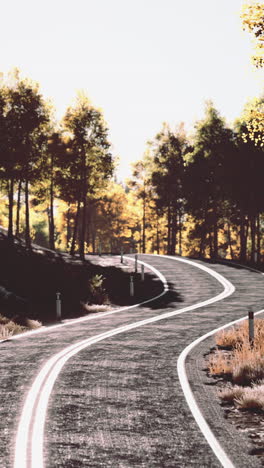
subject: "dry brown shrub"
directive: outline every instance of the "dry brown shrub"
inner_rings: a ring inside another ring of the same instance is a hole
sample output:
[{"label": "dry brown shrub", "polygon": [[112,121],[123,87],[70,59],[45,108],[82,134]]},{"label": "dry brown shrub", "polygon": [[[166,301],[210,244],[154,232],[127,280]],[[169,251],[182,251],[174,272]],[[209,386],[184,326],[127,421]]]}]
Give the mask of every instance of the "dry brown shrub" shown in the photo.
[{"label": "dry brown shrub", "polygon": [[26,331],[36,329],[42,326],[42,323],[37,320],[28,319],[27,317],[25,320],[25,325],[21,325],[0,314],[0,340],[5,340],[14,335],[26,332]]},{"label": "dry brown shrub", "polygon": [[26,321],[26,325],[29,329],[33,330],[34,329],[40,328],[42,325],[42,323],[41,322],[37,320],[29,319],[27,317]]},{"label": "dry brown shrub", "polygon": [[10,321],[11,320],[1,314],[0,315],[0,324],[4,325]]},{"label": "dry brown shrub", "polygon": [[106,304],[87,304],[83,302],[80,302],[80,303],[82,307],[85,312],[93,312],[91,313],[97,312],[101,312],[108,311],[112,310],[112,307]]},{"label": "dry brown shrub", "polygon": [[242,409],[253,410],[264,410],[264,384],[256,384],[252,386],[254,387],[249,387],[243,388],[243,393],[234,400],[235,404],[240,408]]},{"label": "dry brown shrub", "polygon": [[233,387],[229,387],[222,389],[218,392],[218,396],[224,401],[231,403],[234,403],[234,400],[236,400],[240,398],[243,395],[244,389],[243,387],[237,385]]},{"label": "dry brown shrub", "polygon": [[13,335],[22,333],[28,330],[27,327],[19,325],[19,324],[12,322],[14,321],[10,321],[5,325],[4,325],[7,330]]},{"label": "dry brown shrub", "polygon": [[264,378],[264,319],[255,319],[254,328],[255,337],[253,346],[249,343],[248,328],[248,321],[246,320],[241,323],[238,327],[233,327],[230,329],[219,332],[216,336],[216,342],[218,346],[231,348],[232,349],[227,357],[223,352],[219,351],[210,357],[208,367],[210,374],[217,374],[230,373],[235,384],[243,385],[245,386]]},{"label": "dry brown shrub", "polygon": [[213,375],[229,374],[230,373],[232,369],[230,365],[230,360],[228,356],[222,352],[218,350],[214,353],[214,354],[209,357],[208,369],[210,374]]},{"label": "dry brown shrub", "polygon": [[234,386],[223,389],[217,393],[223,401],[234,403],[239,409],[250,410],[264,411],[264,319],[254,319],[254,343],[249,343],[248,328],[248,320],[243,321],[238,327],[232,327],[231,329],[222,331],[216,335],[216,342],[219,347],[225,347],[230,349],[229,353],[219,350],[210,357],[208,367],[210,374],[227,374],[231,375]]},{"label": "dry brown shrub", "polygon": [[252,352],[252,356],[248,355],[244,363],[241,359],[241,356],[238,356],[237,361],[233,363],[232,374],[232,379],[235,384],[241,385],[245,386],[264,378],[264,358],[258,356],[254,356]]},{"label": "dry brown shrub", "polygon": [[239,409],[254,410],[264,410],[264,386],[263,382],[258,384],[255,384],[251,387],[243,387],[236,385],[234,387],[230,387],[222,389],[218,392],[218,396],[224,401],[228,403],[232,403],[236,405]]},{"label": "dry brown shrub", "polygon": [[216,344],[219,346],[227,348],[232,348],[242,341],[241,331],[243,334],[243,331],[238,328],[232,327],[231,329],[219,331],[216,335]]},{"label": "dry brown shrub", "polygon": [[13,332],[10,330],[4,325],[0,324],[0,340],[5,340],[9,338],[9,337],[13,335]]}]

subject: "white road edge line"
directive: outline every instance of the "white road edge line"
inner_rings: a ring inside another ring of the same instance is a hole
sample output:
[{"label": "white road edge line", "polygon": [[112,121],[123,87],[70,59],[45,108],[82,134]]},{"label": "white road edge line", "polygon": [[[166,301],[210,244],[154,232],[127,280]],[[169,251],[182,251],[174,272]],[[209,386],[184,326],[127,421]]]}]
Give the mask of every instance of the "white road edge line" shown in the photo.
[{"label": "white road edge line", "polygon": [[[19,424],[16,439],[14,468],[44,468],[43,451],[44,425],[49,397],[56,379],[64,364],[73,356],[83,349],[105,339],[133,329],[178,315],[188,311],[194,310],[221,300],[233,293],[235,289],[231,283],[221,275],[213,270],[205,266],[186,259],[180,258],[170,257],[159,255],[164,258],[168,258],[190,264],[208,273],[219,281],[223,285],[224,289],[221,293],[214,297],[194,305],[163,314],[120,327],[84,340],[69,346],[49,359],[41,370],[28,393]],[[33,423],[33,429],[30,439],[30,428]],[[28,448],[30,445],[30,456],[28,461]],[[145,301],[144,303],[151,301]]]},{"label": "white road edge line", "polygon": [[[185,398],[194,417],[200,429],[213,451],[224,468],[230,468],[234,467],[233,463],[229,459],[215,437],[199,409],[191,389],[187,376],[185,366],[186,358],[193,348],[206,339],[210,337],[219,331],[220,331],[238,323],[248,318],[245,316],[237,320],[228,323],[223,326],[219,327],[200,337],[187,346],[180,355],[177,362],[177,369],[179,378]],[[264,312],[264,309],[254,313],[254,316]]]}]

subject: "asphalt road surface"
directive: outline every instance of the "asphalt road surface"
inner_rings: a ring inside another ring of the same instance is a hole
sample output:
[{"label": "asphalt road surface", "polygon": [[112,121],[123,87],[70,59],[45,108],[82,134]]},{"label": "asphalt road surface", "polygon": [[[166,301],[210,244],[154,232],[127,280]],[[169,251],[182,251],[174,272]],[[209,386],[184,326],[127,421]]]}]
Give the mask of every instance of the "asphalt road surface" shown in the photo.
[{"label": "asphalt road surface", "polygon": [[[1,343],[0,382],[1,410],[0,426],[1,434],[0,467],[30,468],[81,467],[141,468],[212,467],[223,466],[201,432],[185,399],[177,371],[177,358],[187,346],[199,337],[227,323],[245,316],[250,305],[255,311],[262,309],[264,277],[259,273],[228,265],[194,262],[222,275],[234,285],[235,291],[225,298],[191,310],[191,306],[211,299],[222,293],[224,288],[217,278],[191,264],[181,262],[174,258],[145,255],[138,258],[157,269],[167,279],[169,291],[155,301],[111,314],[99,314],[85,322],[73,321],[70,325],[47,329],[43,332]],[[211,337],[191,350],[186,363],[187,375],[195,398],[207,422],[230,460],[230,467],[253,467],[262,466],[259,460],[249,455],[250,443],[225,421],[214,391],[203,370],[203,355],[213,344]]]}]

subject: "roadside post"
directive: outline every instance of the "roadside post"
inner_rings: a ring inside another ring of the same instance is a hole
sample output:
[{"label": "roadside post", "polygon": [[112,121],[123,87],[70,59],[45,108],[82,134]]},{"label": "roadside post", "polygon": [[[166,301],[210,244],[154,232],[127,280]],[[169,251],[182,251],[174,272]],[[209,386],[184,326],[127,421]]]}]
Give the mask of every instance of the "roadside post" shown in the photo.
[{"label": "roadside post", "polygon": [[141,281],[144,281],[144,275],[145,277],[144,270],[144,266],[145,265],[141,264]]},{"label": "roadside post", "polygon": [[132,274],[130,277],[130,297],[133,297],[134,295],[134,282]]},{"label": "roadside post", "polygon": [[123,248],[121,248],[121,262],[123,265]]},{"label": "roadside post", "polygon": [[57,292],[56,295],[56,317],[58,321],[61,321],[61,296],[60,292]]},{"label": "roadside post", "polygon": [[135,254],[135,273],[137,273],[138,269],[137,267],[138,263],[138,254]]},{"label": "roadside post", "polygon": [[254,344],[254,312],[250,310],[248,313],[248,318],[249,336],[249,342],[252,347]]},{"label": "roadside post", "polygon": [[102,249],[101,244],[100,242],[98,249],[98,253],[101,258],[102,253]]}]

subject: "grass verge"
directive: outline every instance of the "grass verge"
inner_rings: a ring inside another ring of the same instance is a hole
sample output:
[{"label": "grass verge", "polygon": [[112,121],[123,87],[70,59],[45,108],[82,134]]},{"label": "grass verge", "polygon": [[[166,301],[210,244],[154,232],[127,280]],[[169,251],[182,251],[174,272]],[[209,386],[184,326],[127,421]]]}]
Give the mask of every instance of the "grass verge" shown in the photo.
[{"label": "grass verge", "polygon": [[218,394],[222,401],[234,405],[239,409],[264,412],[264,319],[255,319],[254,330],[255,333],[254,344],[250,344],[248,336],[248,321],[244,321],[238,326],[220,332],[216,334],[216,341],[217,349],[209,356],[208,369],[210,375],[216,377],[221,377],[228,383],[226,387],[221,389]]},{"label": "grass verge", "polygon": [[0,314],[0,340],[5,340],[11,337],[11,336],[25,332],[29,330],[40,328],[43,325],[39,321],[26,318],[25,317],[24,324],[25,325],[21,325]]}]

